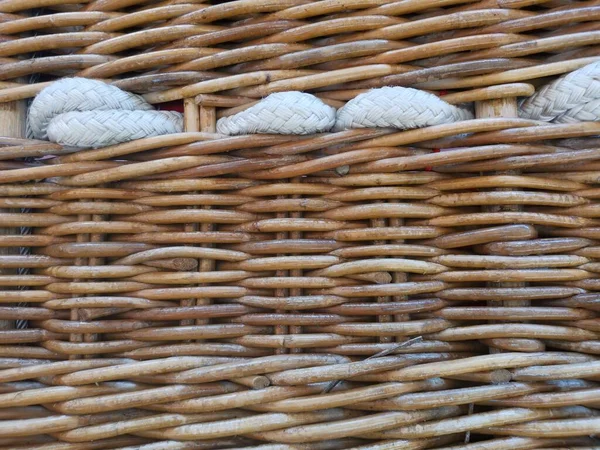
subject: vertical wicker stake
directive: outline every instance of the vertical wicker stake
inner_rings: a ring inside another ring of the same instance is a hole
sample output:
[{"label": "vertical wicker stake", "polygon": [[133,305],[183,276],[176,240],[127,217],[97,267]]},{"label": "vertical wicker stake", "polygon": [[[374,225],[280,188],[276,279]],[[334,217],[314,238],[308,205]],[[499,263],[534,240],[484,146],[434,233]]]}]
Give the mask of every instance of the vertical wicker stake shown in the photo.
[{"label": "vertical wicker stake", "polygon": [[[25,101],[16,101],[14,102],[0,103],[0,136],[20,138],[25,137],[26,119],[26,111],[27,107]],[[14,329],[15,325],[13,321],[5,320],[0,320],[0,330]],[[19,229],[11,228],[0,228],[0,235],[17,235]],[[0,255],[18,254],[18,250],[10,247],[0,247]],[[0,275],[5,274],[14,273],[12,269],[0,270]],[[0,209],[0,213],[5,212],[11,212],[11,210],[6,210]]]},{"label": "vertical wicker stake", "polygon": [[205,132],[212,133],[216,132],[216,107],[200,106],[199,111],[199,117],[200,131]]},{"label": "vertical wicker stake", "polygon": [[518,117],[518,112],[516,98],[511,97],[509,98],[501,98],[475,102],[475,110],[477,118],[513,118]]},{"label": "vertical wicker stake", "polygon": [[[193,98],[184,99],[184,126],[186,132],[215,132],[216,128],[216,109],[213,107],[199,106]],[[214,224],[206,223],[199,224],[187,224],[184,231],[199,231],[204,233],[214,231]],[[202,259],[198,261],[198,272],[209,272],[214,270],[215,266],[214,260],[210,259]],[[199,298],[195,300],[195,305],[203,305],[210,304],[210,299],[206,298]],[[190,319],[187,324],[193,324],[200,325],[208,323],[207,319],[197,319],[193,323]],[[202,209],[210,209],[210,206],[201,206]],[[210,193],[202,191],[202,194]],[[208,247],[212,244],[206,244]]]},{"label": "vertical wicker stake", "polygon": [[[199,128],[201,132],[215,133],[216,129],[216,108],[207,106],[200,105],[197,109],[199,112]],[[209,272],[215,270],[215,261],[211,259],[203,259],[199,261],[198,271],[203,272]],[[204,233],[208,233],[216,231],[216,225],[211,223],[202,223],[200,226],[200,231]],[[207,305],[211,303],[211,299],[207,298],[197,299],[196,305]],[[199,325],[208,323],[208,319],[196,319],[196,324]],[[211,209],[211,206],[206,205],[201,207],[203,209]],[[211,191],[202,191],[202,194],[211,194]],[[206,244],[207,247],[212,247],[212,244]]]},{"label": "vertical wicker stake", "polygon": [[[374,228],[383,227],[388,226],[388,220],[380,218],[378,219],[370,219],[370,226]],[[393,321],[399,319],[390,315],[378,315],[378,322],[383,323],[389,323]],[[390,343],[394,341],[394,338],[389,336],[379,336],[379,342],[384,343]],[[377,303],[388,303],[392,299],[388,296],[381,296],[377,298]],[[386,245],[389,241],[381,240],[373,241],[373,245]],[[393,223],[395,219],[389,219],[390,226],[395,226],[399,224],[399,222]],[[402,281],[406,280],[406,275],[400,275],[402,277]],[[394,273],[396,279],[400,274]],[[396,297],[393,301],[399,301]],[[380,201],[375,202],[378,203],[385,203]]]},{"label": "vertical wicker stake", "polygon": [[200,131],[200,119],[199,108],[196,104],[193,99],[187,97],[184,101],[184,132],[195,132]]},{"label": "vertical wicker stake", "polygon": [[[301,335],[303,331],[301,325],[290,325],[288,331],[292,335]],[[290,231],[290,239],[295,240],[299,240],[303,239],[303,231]],[[289,296],[303,296],[303,289],[299,288],[289,288]],[[293,269],[288,273],[292,277],[303,277],[303,269]],[[302,211],[294,211],[290,213],[290,218],[299,219],[303,217]],[[303,349],[301,348],[291,348],[289,353],[294,354],[302,353]],[[302,183],[302,177],[296,177],[291,180],[292,183]],[[292,195],[291,198],[295,199],[299,199],[303,197],[302,195]],[[293,310],[290,314],[295,314],[299,311]]]},{"label": "vertical wicker stake", "polygon": [[[199,108],[192,98],[186,98],[184,101],[184,132],[200,132],[200,119]],[[204,299],[186,299],[181,302],[182,306],[187,307],[202,303]],[[190,223],[184,225],[184,232],[195,232],[199,231],[199,227],[197,223]],[[184,319],[180,322],[182,326],[189,326],[195,323],[193,319]],[[196,209],[196,206],[190,206],[189,209]],[[200,267],[203,261],[198,261]],[[197,269],[202,272],[202,266]]]},{"label": "vertical wicker stake", "polygon": [[[515,97],[511,96],[475,102],[476,118],[514,118],[518,117],[518,112],[517,101]],[[497,353],[503,350],[514,351],[523,351],[523,344],[533,344],[534,347],[542,344],[536,340],[513,339],[503,338],[501,339],[491,339],[484,341],[490,348],[490,353]],[[489,306],[527,306],[531,303],[526,300],[515,300],[511,301],[488,301]],[[501,206],[490,206],[485,209],[490,212],[519,211],[523,208],[519,205],[503,205]],[[490,283],[495,287],[511,288],[512,287],[524,287],[525,283],[502,282],[500,283]],[[498,173],[498,174],[515,175],[519,173],[516,171]],[[499,187],[498,190],[508,190]]]}]

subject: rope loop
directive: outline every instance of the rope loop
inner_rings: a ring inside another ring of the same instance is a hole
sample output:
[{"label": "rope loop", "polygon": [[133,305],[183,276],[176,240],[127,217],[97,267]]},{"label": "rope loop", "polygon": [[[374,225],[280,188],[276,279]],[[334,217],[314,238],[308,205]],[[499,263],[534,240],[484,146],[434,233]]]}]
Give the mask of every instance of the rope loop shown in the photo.
[{"label": "rope loop", "polygon": [[260,102],[243,111],[229,117],[221,118],[217,123],[217,132],[224,135],[265,134],[306,135],[330,131],[335,122],[335,109],[325,103],[314,95],[296,91],[291,91],[271,94]]},{"label": "rope loop", "polygon": [[32,102],[28,117],[28,126],[35,139],[47,139],[62,145],[83,148],[95,148],[113,145],[137,139],[171,133],[183,132],[183,119],[181,114],[157,111],[140,96],[122,90],[116,87],[99,81],[82,78],[65,78],[55,82],[40,92]]},{"label": "rope loop", "polygon": [[334,131],[356,128],[370,128],[374,127],[387,128],[396,128],[402,130],[406,130],[473,119],[473,114],[468,110],[454,106],[427,92],[411,88],[397,87],[383,87],[360,94],[338,110]]},{"label": "rope loop", "polygon": [[544,86],[533,95],[520,103],[519,114],[521,118],[557,123],[570,123],[594,121],[598,121],[600,117],[600,60],[567,74]]},{"label": "rope loop", "polygon": [[47,129],[48,140],[65,146],[85,148],[98,148],[148,137],[169,134],[180,133],[183,129],[183,116],[179,113],[170,111],[108,110],[98,110],[96,111],[70,112],[62,114],[51,121]]}]

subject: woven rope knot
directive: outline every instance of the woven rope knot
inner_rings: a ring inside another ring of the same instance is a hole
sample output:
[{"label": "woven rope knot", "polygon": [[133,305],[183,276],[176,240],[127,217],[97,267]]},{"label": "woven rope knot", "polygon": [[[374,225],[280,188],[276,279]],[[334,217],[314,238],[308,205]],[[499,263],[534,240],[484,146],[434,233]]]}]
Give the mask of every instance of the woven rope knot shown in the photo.
[{"label": "woven rope knot", "polygon": [[398,87],[384,87],[366,92],[349,101],[345,106],[338,110],[334,131],[340,131],[346,129],[379,127],[405,130],[466,120],[474,118],[472,113],[467,110],[451,105],[432,94],[417,89]]},{"label": "woven rope knot", "polygon": [[538,90],[535,94],[521,102],[519,110],[520,117],[528,119],[557,123],[570,123],[592,121],[597,121],[600,116],[600,60],[559,78]]},{"label": "woven rope knot", "polygon": [[28,124],[34,138],[45,139],[67,146],[83,148],[95,148],[118,144],[141,138],[181,132],[183,128],[183,119],[180,113],[157,111],[141,97],[99,81],[80,78],[65,78],[54,83],[40,92],[33,101],[29,111]]},{"label": "woven rope knot", "polygon": [[232,135],[255,134],[253,133],[276,134],[305,135],[330,131],[335,121],[335,109],[329,106],[313,95],[295,91],[272,94],[249,108],[230,117],[221,118],[217,123],[217,132],[221,134]]}]

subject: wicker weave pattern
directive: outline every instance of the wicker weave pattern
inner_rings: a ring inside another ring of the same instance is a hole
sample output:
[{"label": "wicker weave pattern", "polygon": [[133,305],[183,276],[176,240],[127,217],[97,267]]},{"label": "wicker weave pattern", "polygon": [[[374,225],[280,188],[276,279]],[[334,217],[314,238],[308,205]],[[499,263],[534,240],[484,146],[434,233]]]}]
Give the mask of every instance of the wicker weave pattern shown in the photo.
[{"label": "wicker weave pattern", "polygon": [[[7,393],[0,397],[6,407],[29,407],[50,402],[63,419],[53,426],[59,438],[73,443],[124,436],[178,441],[215,439],[215,445],[251,445],[247,438],[288,443],[321,441],[326,434],[337,448],[367,443],[361,439],[407,439],[423,445],[437,445],[463,438],[466,431],[502,436],[501,425],[523,423],[523,431],[510,427],[510,435],[529,439],[549,419],[576,419],[572,426],[589,430],[598,425],[589,409],[565,410],[564,406],[597,404],[595,383],[600,367],[591,362],[595,350],[595,230],[593,184],[582,179],[590,172],[577,172],[578,162],[596,158],[597,151],[573,150],[567,166],[555,156],[559,147],[510,143],[518,120],[496,119],[496,130],[476,147],[431,153],[381,144],[408,139],[410,131],[373,137],[358,129],[345,133],[336,154],[285,152],[295,140],[258,136],[212,140],[146,153],[145,162],[115,164],[102,157],[114,148],[61,156],[61,163],[42,168],[54,183],[31,184],[33,169],[3,171],[0,175],[14,177],[0,189],[13,205],[31,205],[33,214],[2,214],[2,225],[33,224],[36,256],[0,256],[2,267],[33,267],[36,273],[14,281],[33,285],[28,292],[4,291],[4,301],[30,301],[29,308],[3,308],[2,315],[32,319],[32,329],[5,332],[4,356],[50,359],[51,364],[20,359],[6,360],[0,380],[13,384],[33,378],[43,380],[30,395]],[[36,421],[14,430],[11,422],[0,426],[9,436],[38,434]],[[521,205],[520,212],[478,212],[489,203]],[[532,306],[485,306],[485,300],[515,301],[532,298]],[[517,162],[524,174],[479,176],[480,171],[513,168]],[[445,125],[421,130],[415,141],[440,137]],[[340,154],[351,168],[344,178],[331,172]],[[247,154],[254,143],[286,156],[262,156]],[[543,382],[566,377],[581,380],[558,390]],[[519,128],[521,140],[536,141],[535,127]],[[466,406],[490,404],[496,405],[492,415],[477,407],[470,417]],[[145,150],[164,146],[156,139],[134,143]],[[491,119],[469,121],[471,132],[489,125]],[[483,356],[482,344],[509,352]],[[317,147],[323,136],[302,141],[302,148]],[[420,336],[425,339],[399,349],[399,341]],[[329,394],[321,394],[332,381],[347,379]],[[529,283],[514,289],[485,282]],[[147,170],[155,172],[147,181],[132,179]],[[396,355],[364,360],[385,349]],[[572,125],[560,125],[555,133],[566,134]],[[176,156],[193,150],[209,156]],[[590,133],[599,133],[598,124],[587,124]],[[413,424],[428,421],[428,429],[413,428]],[[210,153],[227,147],[229,156]],[[69,354],[75,361],[58,362]],[[470,138],[452,144],[462,147]]]},{"label": "wicker weave pattern", "polygon": [[[597,448],[599,418],[598,235],[599,122],[548,124],[516,117],[516,97],[531,96],[539,78],[560,75],[597,61],[598,2],[526,0],[353,1],[243,0],[220,5],[104,0],[83,4],[45,0],[42,15],[27,17],[35,1],[2,0],[1,46],[2,103],[34,96],[47,81],[29,84],[15,78],[33,73],[113,79],[114,85],[143,94],[152,103],[185,99],[185,132],[75,153],[60,145],[12,136],[0,138],[0,409],[0,448],[49,450],[239,448],[267,450],[326,449],[454,449]],[[309,91],[337,109],[369,88],[396,85],[432,90],[453,106],[475,101],[476,119],[406,131],[366,128],[310,136],[264,135],[225,137],[214,134],[217,119],[243,111],[270,92]],[[14,320],[28,320],[25,330],[11,326]],[[20,234],[19,227],[32,227],[32,235]]]},{"label": "wicker weave pattern", "polygon": [[[573,7],[555,5],[549,1],[505,0],[499,3],[464,0],[446,0],[435,3],[413,1],[402,3],[385,1],[315,2],[304,0],[259,2],[244,0],[216,5],[185,3],[167,6],[135,2],[98,0],[79,8],[77,4],[62,8],[52,1],[40,16],[27,17],[27,10],[38,5],[35,1],[3,0],[0,11],[11,15],[10,20],[0,24],[0,33],[6,34],[7,40],[0,43],[0,56],[8,59],[0,71],[0,80],[40,73],[115,79],[118,87],[144,94],[171,86],[180,88],[165,94],[150,94],[147,99],[156,102],[233,89],[232,94],[256,99],[274,92],[318,88],[339,91],[333,98],[348,100],[357,94],[351,90],[396,85],[421,88],[446,89],[483,86],[524,80],[568,72],[598,59],[596,22],[600,16],[599,7],[592,1]],[[29,97],[44,86],[40,84],[18,89],[6,87],[3,99]],[[532,4],[541,4],[535,13],[525,9]],[[36,51],[35,58],[18,56]]]}]

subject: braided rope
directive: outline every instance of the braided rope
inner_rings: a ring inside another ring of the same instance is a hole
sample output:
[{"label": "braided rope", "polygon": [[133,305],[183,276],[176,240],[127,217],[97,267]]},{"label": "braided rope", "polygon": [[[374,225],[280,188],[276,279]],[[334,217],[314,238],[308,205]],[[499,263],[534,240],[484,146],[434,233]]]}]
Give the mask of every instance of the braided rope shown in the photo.
[{"label": "braided rope", "polygon": [[369,128],[373,127],[394,128],[405,130],[460,121],[474,118],[472,113],[468,110],[453,106],[434,95],[417,89],[398,87],[384,87],[366,92],[349,101],[345,106],[338,110],[334,131],[355,128]]},{"label": "braided rope", "polygon": [[521,102],[519,109],[520,117],[528,119],[557,123],[567,123],[591,121],[597,121],[600,117],[600,60],[561,77],[539,89],[535,94]]},{"label": "braided rope", "polygon": [[103,147],[142,138],[182,132],[183,126],[183,118],[180,113],[167,111],[137,111],[108,110],[100,111],[69,112],[58,116],[50,122],[47,131],[49,140],[65,146],[84,147]]},{"label": "braided rope", "polygon": [[141,97],[99,81],[80,78],[65,78],[54,83],[40,92],[33,101],[29,111],[28,126],[36,139],[48,139],[59,144],[77,147],[101,147],[158,135],[181,132],[183,128],[182,114],[158,112]]},{"label": "braided rope", "polygon": [[[454,106],[427,92],[404,87],[382,87],[359,95],[337,111],[313,95],[296,91],[275,93],[249,108],[232,116],[220,119],[217,123],[217,132],[227,135],[238,135],[259,133],[301,135],[357,128],[381,127],[405,130],[461,121],[474,118],[470,110]],[[57,81],[42,91],[33,101],[29,112],[28,133],[39,139],[49,139],[65,146],[82,147],[102,147],[147,137],[181,132],[183,128],[182,116],[178,113],[157,111],[141,97],[102,82],[80,78],[68,78]],[[600,116],[600,62],[596,62],[566,75],[543,87],[520,104],[519,115],[524,118],[559,123],[597,121]]]},{"label": "braided rope", "polygon": [[304,135],[325,132],[331,129],[335,121],[335,109],[327,105],[313,95],[296,91],[273,93],[253,106],[232,116],[221,118],[217,123],[217,133],[231,135],[238,135],[258,133],[275,134]]}]

